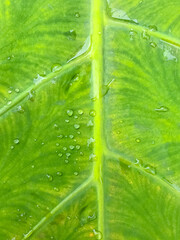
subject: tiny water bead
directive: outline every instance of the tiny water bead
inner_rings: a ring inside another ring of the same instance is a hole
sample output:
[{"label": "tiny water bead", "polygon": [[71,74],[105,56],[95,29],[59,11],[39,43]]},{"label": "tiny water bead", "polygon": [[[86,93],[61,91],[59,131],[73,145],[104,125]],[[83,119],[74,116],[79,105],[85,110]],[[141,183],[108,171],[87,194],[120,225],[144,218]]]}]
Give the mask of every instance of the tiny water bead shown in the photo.
[{"label": "tiny water bead", "polygon": [[149,34],[145,31],[143,31],[141,35],[143,39],[147,40],[151,39],[150,38]]},{"label": "tiny water bead", "polygon": [[56,146],[59,147],[61,145],[58,143],[56,143]]},{"label": "tiny water bead", "polygon": [[20,113],[24,113],[24,108],[23,110],[22,106],[18,106],[17,108],[17,112]]},{"label": "tiny water bead", "polygon": [[13,92],[10,90],[7,92],[10,94]]},{"label": "tiny water bead", "polygon": [[80,125],[78,124],[74,124],[74,128],[77,129],[81,128],[80,127]]},{"label": "tiny water bead", "polygon": [[69,119],[66,119],[65,122],[68,123],[69,123]]},{"label": "tiny water bead", "polygon": [[94,110],[91,110],[89,113],[90,116],[95,117],[96,113]]},{"label": "tiny water bead", "polygon": [[19,93],[20,91],[17,87],[15,90],[16,93]]},{"label": "tiny water bead", "polygon": [[92,121],[90,119],[89,122],[87,124],[88,127],[90,127],[94,125]]},{"label": "tiny water bead", "polygon": [[99,231],[95,229],[93,229],[94,236],[95,236],[97,240],[101,240],[102,238],[102,233]]},{"label": "tiny water bead", "polygon": [[73,135],[69,135],[69,138],[73,139],[75,137]]},{"label": "tiny water bead", "polygon": [[54,186],[54,190],[57,192],[59,192],[59,188],[55,187]]},{"label": "tiny water bead", "polygon": [[78,18],[80,17],[80,13],[79,12],[75,12],[75,17]]},{"label": "tiny water bead", "polygon": [[76,31],[72,29],[71,30],[65,33],[65,34],[69,41],[70,40],[76,40]]},{"label": "tiny water bead", "polygon": [[58,138],[62,139],[64,136],[61,134],[57,136]]},{"label": "tiny water bead", "polygon": [[153,25],[149,25],[148,27],[150,31],[157,31],[158,30],[157,26]]},{"label": "tiny water bead", "polygon": [[69,157],[71,156],[71,153],[66,153],[66,156]]},{"label": "tiny water bead", "polygon": [[73,114],[73,110],[67,110],[67,114],[70,118]]},{"label": "tiny water bead", "polygon": [[51,70],[53,72],[55,72],[63,68],[62,67],[59,63],[58,63],[56,63],[52,65]]},{"label": "tiny water bead", "polygon": [[66,151],[67,149],[67,147],[63,147],[63,150]]},{"label": "tiny water bead", "polygon": [[74,172],[74,175],[77,176],[80,174],[78,172]]},{"label": "tiny water bead", "polygon": [[169,111],[168,107],[164,106],[159,107],[161,108],[156,108],[155,111],[158,112],[165,112]]},{"label": "tiny water bead", "polygon": [[79,111],[78,109],[78,113],[79,115],[83,115],[84,111],[83,113],[83,110],[80,109]]},{"label": "tiny water bead", "polygon": [[87,140],[87,145],[89,148],[90,144],[91,144],[95,142],[95,139],[91,138]]},{"label": "tiny water bead", "polygon": [[138,143],[140,143],[142,141],[138,138],[137,137],[135,141]]},{"label": "tiny water bead", "polygon": [[46,175],[46,176],[48,179],[48,181],[52,182],[53,180],[53,176],[49,174]]},{"label": "tiny water bead", "polygon": [[14,138],[14,143],[16,144],[20,144],[18,143],[20,142],[18,138],[16,138],[15,140]]},{"label": "tiny water bead", "polygon": [[158,47],[156,46],[158,45],[154,42],[150,42],[150,46],[154,48]]},{"label": "tiny water bead", "polygon": [[76,145],[76,149],[79,150],[81,148],[80,145]]},{"label": "tiny water bead", "polygon": [[62,176],[63,174],[63,173],[59,171],[56,173],[58,176]]},{"label": "tiny water bead", "polygon": [[69,147],[72,151],[75,147],[73,145],[70,145]]}]

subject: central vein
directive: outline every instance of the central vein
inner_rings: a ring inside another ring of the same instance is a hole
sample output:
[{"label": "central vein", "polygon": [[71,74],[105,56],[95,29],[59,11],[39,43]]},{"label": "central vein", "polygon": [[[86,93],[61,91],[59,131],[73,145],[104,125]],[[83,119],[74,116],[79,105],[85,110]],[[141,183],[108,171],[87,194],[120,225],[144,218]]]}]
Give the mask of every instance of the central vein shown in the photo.
[{"label": "central vein", "polygon": [[96,112],[94,128],[95,146],[95,150],[96,160],[94,166],[93,178],[97,187],[98,207],[98,229],[104,236],[104,195],[103,190],[102,167],[103,163],[102,142],[102,103],[101,92],[103,77],[103,7],[102,0],[93,0],[92,3],[92,41],[92,60],[93,82],[93,86],[95,97],[95,112]]}]

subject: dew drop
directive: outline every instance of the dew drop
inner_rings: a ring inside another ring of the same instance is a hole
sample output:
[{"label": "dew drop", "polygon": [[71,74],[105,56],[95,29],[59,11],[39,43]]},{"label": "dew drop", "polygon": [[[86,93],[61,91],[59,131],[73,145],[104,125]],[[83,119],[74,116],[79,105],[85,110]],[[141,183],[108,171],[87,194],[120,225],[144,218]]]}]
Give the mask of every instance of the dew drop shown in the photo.
[{"label": "dew drop", "polygon": [[93,126],[93,123],[90,119],[89,122],[87,124],[88,128],[89,127]]},{"label": "dew drop", "polygon": [[53,180],[53,176],[49,174],[46,175],[49,181],[52,182]]},{"label": "dew drop", "polygon": [[67,119],[64,121],[67,123],[69,123],[69,120]]},{"label": "dew drop", "polygon": [[77,129],[81,128],[80,127],[80,125],[78,124],[74,124],[74,128]]},{"label": "dew drop", "polygon": [[78,119],[78,116],[76,115],[73,117],[76,119]]},{"label": "dew drop", "polygon": [[79,109],[78,112],[79,115],[83,115],[84,111],[83,113],[83,110]]},{"label": "dew drop", "polygon": [[59,136],[56,136],[61,139],[64,137],[61,133]]},{"label": "dew drop", "polygon": [[69,157],[71,156],[71,153],[66,153],[66,156]]},{"label": "dew drop", "polygon": [[65,162],[67,164],[70,162],[66,159]]},{"label": "dew drop", "polygon": [[10,94],[13,92],[10,90],[7,92]]},{"label": "dew drop", "polygon": [[17,108],[17,112],[20,113],[24,113],[24,108],[23,110],[22,106],[18,106]]},{"label": "dew drop", "polygon": [[67,149],[67,147],[63,147],[63,150],[66,151]]},{"label": "dew drop", "polygon": [[13,102],[11,101],[9,101],[8,100],[7,105],[9,105]]},{"label": "dew drop", "polygon": [[136,142],[139,143],[142,141],[138,138],[136,138]]},{"label": "dew drop", "polygon": [[94,143],[95,141],[95,139],[91,138],[87,140],[87,146],[89,147],[91,143]]},{"label": "dew drop", "polygon": [[95,236],[97,240],[101,240],[102,238],[102,233],[100,231],[93,229],[94,236]]},{"label": "dew drop", "polygon": [[58,143],[56,143],[57,148],[60,144]]},{"label": "dew drop", "polygon": [[75,12],[75,17],[78,18],[80,17],[80,13],[79,12]]},{"label": "dew drop", "polygon": [[34,101],[35,96],[35,92],[36,91],[32,90],[30,92],[29,90],[28,96],[28,100],[33,101]]},{"label": "dew drop", "polygon": [[68,40],[75,40],[76,38],[76,31],[75,30],[71,30],[65,33],[66,37],[67,35]]},{"label": "dew drop", "polygon": [[157,174],[156,173],[156,168],[150,165],[145,165],[144,167],[145,171],[153,175]]},{"label": "dew drop", "polygon": [[154,42],[150,42],[150,46],[154,48],[158,47],[156,46],[158,45]]},{"label": "dew drop", "polygon": [[14,146],[12,144],[11,149],[14,149]]},{"label": "dew drop", "polygon": [[161,108],[156,108],[155,111],[160,112],[166,112],[170,110],[166,107],[164,106],[159,107]]},{"label": "dew drop", "polygon": [[73,135],[69,135],[69,138],[73,139],[75,137]]},{"label": "dew drop", "polygon": [[150,37],[145,30],[144,32],[143,30],[142,34],[142,38],[146,40],[149,40],[150,38]]},{"label": "dew drop", "polygon": [[53,72],[55,72],[61,69],[62,67],[60,64],[56,63],[52,65],[51,70]]},{"label": "dew drop", "polygon": [[95,117],[96,114],[94,110],[91,110],[89,114],[90,116]]},{"label": "dew drop", "polygon": [[59,171],[56,173],[58,176],[62,176],[63,174],[63,173]]},{"label": "dew drop", "polygon": [[79,150],[81,148],[80,145],[76,145],[76,149]]},{"label": "dew drop", "polygon": [[54,186],[54,190],[57,192],[59,192],[59,188],[55,187]]},{"label": "dew drop", "polygon": [[147,26],[149,27],[150,31],[157,31],[158,30],[157,27],[158,26],[152,25]]},{"label": "dew drop", "polygon": [[75,148],[73,147],[75,146],[71,145],[68,147],[72,150]]},{"label": "dew drop", "polygon": [[59,153],[58,156],[61,157],[64,155],[61,153]]},{"label": "dew drop", "polygon": [[80,174],[78,172],[74,172],[74,175],[77,176]]},{"label": "dew drop", "polygon": [[70,118],[73,114],[73,110],[67,110],[67,114]]},{"label": "dew drop", "polygon": [[14,138],[14,143],[16,144],[20,144],[18,143],[20,142],[18,138],[16,138],[15,140]]},{"label": "dew drop", "polygon": [[17,87],[15,90],[16,93],[19,93],[20,91]]}]

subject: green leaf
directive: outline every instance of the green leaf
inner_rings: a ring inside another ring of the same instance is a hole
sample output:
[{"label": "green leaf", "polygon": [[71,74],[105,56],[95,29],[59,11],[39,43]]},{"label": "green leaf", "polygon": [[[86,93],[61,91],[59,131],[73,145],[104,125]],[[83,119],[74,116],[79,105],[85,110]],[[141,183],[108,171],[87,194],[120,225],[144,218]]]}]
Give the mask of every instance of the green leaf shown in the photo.
[{"label": "green leaf", "polygon": [[179,73],[180,39],[180,2],[176,0],[107,0],[75,0],[28,0],[1,0],[0,5],[0,28],[1,32],[0,45],[0,153],[0,240],[48,239],[63,240],[90,239],[121,240],[176,240],[180,239],[180,120]]}]

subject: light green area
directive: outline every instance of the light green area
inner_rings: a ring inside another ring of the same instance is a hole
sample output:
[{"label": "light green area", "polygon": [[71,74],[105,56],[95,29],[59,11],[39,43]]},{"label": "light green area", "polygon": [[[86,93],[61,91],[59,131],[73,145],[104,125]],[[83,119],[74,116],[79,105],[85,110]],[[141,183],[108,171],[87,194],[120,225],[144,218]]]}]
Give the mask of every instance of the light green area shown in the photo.
[{"label": "light green area", "polygon": [[179,71],[180,23],[179,18],[180,2],[176,0],[171,1],[149,0],[107,0],[75,0],[49,0],[18,1],[4,0],[0,2],[0,28],[1,32],[0,45],[1,50],[0,59],[0,184],[0,240],[48,239],[61,240],[93,239],[114,240],[180,240],[180,122]]}]

